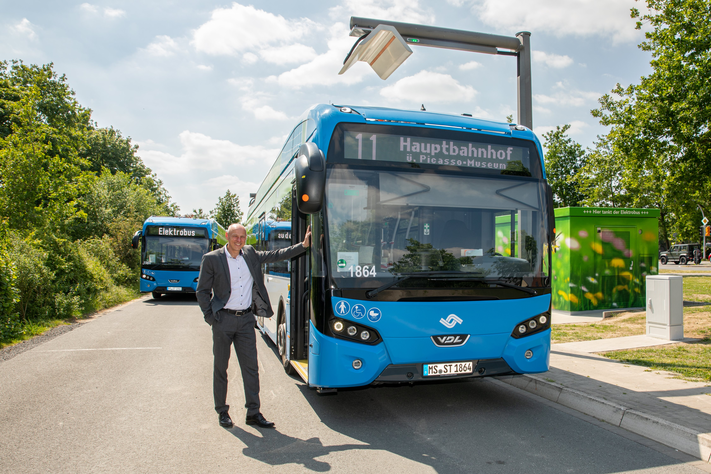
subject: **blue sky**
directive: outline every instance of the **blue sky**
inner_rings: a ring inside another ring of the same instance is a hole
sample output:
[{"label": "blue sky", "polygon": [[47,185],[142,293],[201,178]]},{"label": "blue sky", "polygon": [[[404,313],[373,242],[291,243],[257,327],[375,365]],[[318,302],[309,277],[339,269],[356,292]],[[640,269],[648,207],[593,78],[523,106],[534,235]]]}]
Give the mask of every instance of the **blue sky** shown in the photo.
[{"label": "blue sky", "polygon": [[418,110],[423,103],[428,111],[459,114],[468,112],[479,118],[502,121],[509,115],[516,117],[516,63],[515,58],[415,47],[413,55],[384,82],[363,62],[338,76],[342,61],[355,40],[348,35],[351,15],[511,36],[522,30],[530,31],[533,60],[534,130],[540,135],[562,124],[571,124],[570,136],[587,148],[605,131],[590,114],[598,99],[618,83],[627,86],[650,72],[650,55],[637,48],[644,34],[636,30],[628,10],[645,6],[636,0],[441,0],[437,2],[384,0],[229,2],[159,0],[76,3],[47,0],[0,1],[0,60],[20,59],[32,64],[54,63],[56,72],[66,74],[80,104],[93,110],[93,119],[102,127],[114,126],[140,146],[139,155],[158,175],[184,214],[195,208],[211,209],[228,188],[238,194],[245,213],[249,192],[255,192],[299,116],[314,103],[375,105]]}]

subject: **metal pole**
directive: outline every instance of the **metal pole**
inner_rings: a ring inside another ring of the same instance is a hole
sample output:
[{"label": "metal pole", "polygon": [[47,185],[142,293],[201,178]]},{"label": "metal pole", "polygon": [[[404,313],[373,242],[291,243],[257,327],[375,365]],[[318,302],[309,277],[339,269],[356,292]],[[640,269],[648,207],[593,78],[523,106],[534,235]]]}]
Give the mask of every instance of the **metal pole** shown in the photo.
[{"label": "metal pole", "polygon": [[[520,32],[514,37],[489,34],[399,22],[358,17],[351,17],[350,24],[352,30],[351,35],[360,36],[382,24],[394,27],[409,45],[415,45],[493,54],[513,55],[517,56],[517,105],[518,123],[533,129],[532,106],[531,66],[530,32]],[[500,51],[496,48],[506,49],[510,51]]]},{"label": "metal pole", "polygon": [[[702,236],[703,240],[702,247],[702,261],[706,260],[705,259],[706,253],[706,237],[705,230],[706,224],[703,224],[703,219],[702,222]],[[697,204],[697,206],[702,213],[702,217],[705,221],[706,218],[705,215],[701,206]]]},{"label": "metal pole", "polygon": [[518,123],[531,129],[533,128],[532,111],[531,57],[530,42],[530,32],[519,32],[516,36],[520,41],[522,46],[518,53],[517,62],[518,62],[517,81],[518,111]]}]

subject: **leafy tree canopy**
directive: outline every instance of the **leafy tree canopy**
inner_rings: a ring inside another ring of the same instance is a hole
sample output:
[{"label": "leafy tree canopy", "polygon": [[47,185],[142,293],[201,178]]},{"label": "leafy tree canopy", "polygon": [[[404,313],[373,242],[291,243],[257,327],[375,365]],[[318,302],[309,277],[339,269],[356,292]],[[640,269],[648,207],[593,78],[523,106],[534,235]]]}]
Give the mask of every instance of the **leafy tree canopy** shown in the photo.
[{"label": "leafy tree canopy", "polygon": [[[646,24],[651,28],[640,48],[651,53],[652,73],[637,84],[624,88],[620,85],[600,99],[600,107],[591,112],[602,124],[611,127],[610,132],[600,143],[586,173],[589,190],[602,181],[595,176],[599,173],[611,174],[616,167],[618,177],[610,188],[593,194],[590,202],[621,201],[635,205],[654,205],[662,210],[660,225],[662,232],[678,233],[678,240],[696,240],[701,213],[697,209],[697,204],[711,212],[711,198],[708,193],[711,176],[711,47],[711,0],[645,0],[650,12],[644,15],[634,8],[631,17],[637,19],[637,29]],[[611,165],[608,169],[599,168],[605,164]],[[615,197],[614,192],[624,197]]]},{"label": "leafy tree canopy", "polygon": [[225,195],[219,198],[216,208],[211,211],[211,216],[221,225],[226,228],[233,223],[240,223],[244,214],[240,209],[239,197],[228,189],[225,194]]},{"label": "leafy tree canopy", "polygon": [[571,128],[569,124],[562,127],[558,126],[555,130],[544,134],[544,145],[547,150],[545,155],[546,175],[551,186],[557,207],[580,206],[586,196],[581,193],[577,175],[585,162],[586,155],[581,145],[575,142],[567,136],[566,132]]}]

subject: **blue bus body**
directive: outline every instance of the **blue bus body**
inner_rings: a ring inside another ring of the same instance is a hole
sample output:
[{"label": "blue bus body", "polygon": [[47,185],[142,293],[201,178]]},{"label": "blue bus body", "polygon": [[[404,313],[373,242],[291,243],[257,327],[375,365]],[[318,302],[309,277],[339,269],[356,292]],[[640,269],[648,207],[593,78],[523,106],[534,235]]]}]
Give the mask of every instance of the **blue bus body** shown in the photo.
[{"label": "blue bus body", "polygon": [[156,299],[164,294],[195,293],[197,286],[200,264],[204,254],[226,244],[225,230],[213,219],[200,219],[152,216],[145,221],[142,230],[134,234],[133,245],[135,249],[141,243],[141,263],[140,292],[151,292]]},{"label": "blue bus body", "polygon": [[[290,262],[290,287],[269,293],[276,314],[272,321],[258,321],[259,328],[277,344],[286,371],[295,370],[311,386],[323,390],[383,383],[405,383],[438,379],[546,372],[550,356],[552,197],[546,181],[541,144],[530,129],[512,124],[479,120],[469,117],[371,107],[316,105],[303,115],[256,195],[247,216],[248,229],[256,229],[289,202],[291,206],[292,243],[301,242],[307,225],[312,225],[313,245],[307,257]],[[323,209],[309,216],[297,212],[294,166],[301,144],[313,142],[325,156],[326,176]]]}]

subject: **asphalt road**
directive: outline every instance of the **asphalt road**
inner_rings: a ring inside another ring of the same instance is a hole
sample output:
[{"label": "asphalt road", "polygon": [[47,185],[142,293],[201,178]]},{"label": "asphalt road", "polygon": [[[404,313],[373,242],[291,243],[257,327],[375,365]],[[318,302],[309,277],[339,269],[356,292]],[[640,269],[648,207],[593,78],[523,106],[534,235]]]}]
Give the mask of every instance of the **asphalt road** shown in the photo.
[{"label": "asphalt road", "polygon": [[236,426],[228,430],[219,427],[212,403],[211,380],[212,368],[211,335],[194,300],[172,298],[142,299],[105,314],[76,329],[0,363],[0,473],[193,473],[316,472],[569,473],[696,473],[709,471],[690,457],[490,379],[339,391],[338,395],[322,396],[284,373],[271,345],[258,337],[262,383],[262,412],[277,424],[276,430],[259,430],[244,424],[243,394],[236,358],[231,359],[229,401]]}]

